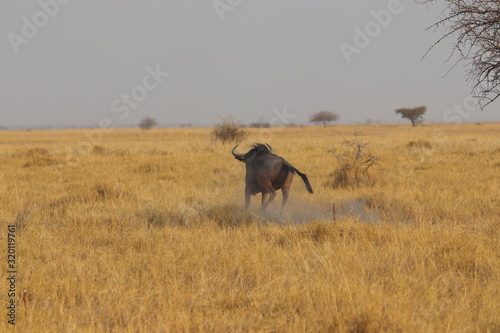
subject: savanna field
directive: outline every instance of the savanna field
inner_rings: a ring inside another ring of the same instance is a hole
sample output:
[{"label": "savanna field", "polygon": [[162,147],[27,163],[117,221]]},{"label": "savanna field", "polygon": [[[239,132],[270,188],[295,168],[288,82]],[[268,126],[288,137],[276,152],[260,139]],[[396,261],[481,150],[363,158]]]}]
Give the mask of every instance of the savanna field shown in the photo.
[{"label": "savanna field", "polygon": [[[0,214],[3,258],[7,257],[7,225],[16,224],[16,326],[7,324],[8,288],[6,259],[2,260],[0,331],[33,332],[435,332],[500,332],[500,123],[459,125],[429,124],[413,128],[409,125],[371,125],[253,129],[237,151],[247,151],[251,142],[267,142],[300,171],[307,174],[315,192],[311,195],[296,175],[286,211],[280,215],[281,191],[265,217],[260,212],[260,195],[252,198],[250,211],[244,210],[244,184],[245,166],[230,155],[233,145],[212,142],[209,129],[117,129],[102,133],[98,130],[0,131]],[[335,173],[341,166],[333,154],[348,153],[356,130],[360,141],[370,144],[365,150],[378,158],[378,163],[370,168],[368,180],[356,186],[335,187]],[[336,207],[336,218],[333,222],[332,202]],[[28,290],[25,302],[21,291]]]}]

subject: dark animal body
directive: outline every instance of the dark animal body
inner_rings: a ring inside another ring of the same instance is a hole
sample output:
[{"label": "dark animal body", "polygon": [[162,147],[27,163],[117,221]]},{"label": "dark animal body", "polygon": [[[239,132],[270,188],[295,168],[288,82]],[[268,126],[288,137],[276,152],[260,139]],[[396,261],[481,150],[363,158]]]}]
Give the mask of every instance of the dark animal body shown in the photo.
[{"label": "dark animal body", "polygon": [[234,152],[238,145],[233,148],[232,153],[236,159],[246,164],[245,191],[245,205],[247,209],[250,204],[250,197],[262,192],[262,197],[261,210],[264,212],[269,205],[275,198],[277,190],[281,189],[283,195],[282,208],[283,209],[288,199],[294,174],[298,174],[304,182],[309,193],[313,193],[313,190],[306,175],[302,173],[283,158],[272,153],[272,146],[263,144],[255,143],[252,149],[245,154],[238,154]]}]

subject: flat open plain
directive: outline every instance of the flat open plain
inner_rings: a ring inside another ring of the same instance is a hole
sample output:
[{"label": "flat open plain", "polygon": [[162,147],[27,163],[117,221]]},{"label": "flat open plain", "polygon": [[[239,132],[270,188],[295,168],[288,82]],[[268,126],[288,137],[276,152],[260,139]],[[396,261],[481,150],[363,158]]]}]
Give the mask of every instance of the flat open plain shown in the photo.
[{"label": "flat open plain", "polygon": [[[260,197],[253,197],[250,211],[244,211],[244,165],[231,157],[232,144],[212,143],[209,128],[155,129],[146,132],[138,129],[92,130],[0,131],[0,219],[3,233],[7,236],[7,225],[16,224],[17,278],[17,317],[15,329],[19,332],[245,332],[249,331],[278,332],[306,331],[313,332],[500,332],[500,123],[456,125],[428,124],[413,128],[408,125],[363,125],[250,129],[245,143],[266,142],[308,177],[316,193],[309,195],[299,177],[295,177],[288,209],[283,216],[279,214],[280,192],[267,217],[259,213]],[[357,187],[333,188],[332,173],[340,167],[329,149],[339,154],[350,150],[341,135],[351,141],[354,131],[360,131],[358,139],[369,144],[368,151],[380,159],[378,164],[370,169],[372,183]],[[1,297],[6,319],[8,281],[2,277]],[[338,207],[337,221],[332,222],[332,202]],[[28,289],[27,303],[22,301],[21,290]],[[0,331],[10,326],[2,319]]]}]

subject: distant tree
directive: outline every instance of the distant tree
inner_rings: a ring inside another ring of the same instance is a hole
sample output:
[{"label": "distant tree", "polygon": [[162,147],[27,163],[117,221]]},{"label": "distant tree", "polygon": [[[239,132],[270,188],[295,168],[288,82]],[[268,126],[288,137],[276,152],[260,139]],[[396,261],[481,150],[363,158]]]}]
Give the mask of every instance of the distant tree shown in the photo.
[{"label": "distant tree", "polygon": [[311,115],[310,120],[311,123],[321,123],[324,127],[328,127],[328,123],[339,120],[339,116],[331,111],[328,111],[324,110],[326,111],[321,111]]},{"label": "distant tree", "polygon": [[155,126],[157,125],[157,124],[156,120],[150,117],[146,117],[142,119],[138,125],[142,130],[149,130]]},{"label": "distant tree", "polygon": [[401,115],[401,118],[406,118],[410,120],[413,126],[423,123],[423,116],[426,112],[426,107],[424,106],[419,106],[421,107],[409,108],[401,108],[396,110],[395,113]]},{"label": "distant tree", "polygon": [[267,122],[254,122],[249,125],[249,127],[256,128],[270,128],[271,126],[271,124]]}]

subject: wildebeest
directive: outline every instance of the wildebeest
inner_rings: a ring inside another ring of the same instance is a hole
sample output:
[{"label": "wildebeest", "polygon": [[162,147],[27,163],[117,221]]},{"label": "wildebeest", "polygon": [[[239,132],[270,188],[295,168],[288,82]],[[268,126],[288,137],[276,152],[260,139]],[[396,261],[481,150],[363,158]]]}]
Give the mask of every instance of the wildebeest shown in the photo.
[{"label": "wildebeest", "polygon": [[258,193],[262,193],[262,198],[261,209],[263,213],[276,196],[276,191],[281,189],[283,194],[282,209],[283,209],[289,196],[294,173],[296,173],[301,177],[305,184],[309,193],[313,193],[313,190],[306,175],[302,173],[283,158],[274,154],[271,146],[267,144],[254,143],[252,149],[245,154],[239,154],[235,153],[238,144],[232,149],[232,153],[236,159],[246,164],[245,191],[245,207],[248,208],[250,204],[250,196]]}]

